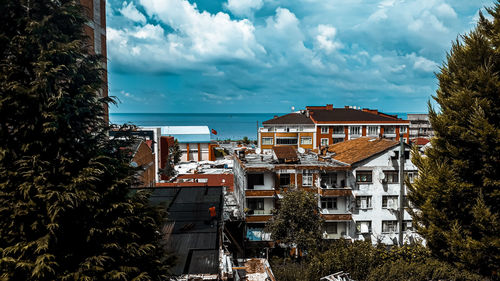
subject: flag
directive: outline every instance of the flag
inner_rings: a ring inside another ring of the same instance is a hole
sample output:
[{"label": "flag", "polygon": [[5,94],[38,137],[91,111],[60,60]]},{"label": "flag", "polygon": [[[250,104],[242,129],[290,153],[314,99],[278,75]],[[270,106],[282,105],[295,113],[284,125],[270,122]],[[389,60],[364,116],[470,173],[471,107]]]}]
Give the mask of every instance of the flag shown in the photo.
[{"label": "flag", "polygon": [[217,135],[217,131],[213,129],[211,129],[211,133],[215,135]]}]

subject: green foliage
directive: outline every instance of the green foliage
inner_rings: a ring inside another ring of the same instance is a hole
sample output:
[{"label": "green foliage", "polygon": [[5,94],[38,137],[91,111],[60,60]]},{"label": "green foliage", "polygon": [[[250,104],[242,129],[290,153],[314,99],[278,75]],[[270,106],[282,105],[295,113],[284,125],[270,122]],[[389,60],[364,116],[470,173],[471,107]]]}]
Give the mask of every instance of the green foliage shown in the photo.
[{"label": "green foliage", "polygon": [[319,214],[317,197],[313,193],[298,189],[289,191],[283,193],[283,197],[280,201],[280,208],[276,210],[274,216],[266,226],[266,231],[270,232],[273,240],[286,244],[290,246],[294,245],[300,250],[310,250],[315,248],[318,243],[322,238],[321,229],[322,223],[322,219]]},{"label": "green foliage", "polygon": [[487,9],[494,21],[489,21],[481,14],[477,27],[472,31],[454,43],[445,63],[437,76],[439,80],[439,88],[434,98],[440,106],[440,113],[430,107],[430,120],[437,136],[431,141],[432,145],[426,152],[426,158],[414,153],[413,160],[419,170],[419,176],[415,183],[409,185],[409,198],[419,211],[412,214],[419,232],[427,241],[429,249],[440,259],[453,262],[458,266],[469,269],[484,275],[500,277],[500,197],[500,79],[498,74],[500,70],[500,57],[498,53],[500,45],[500,7],[498,3],[491,9]]},{"label": "green foliage", "polygon": [[250,141],[248,137],[246,136],[244,136],[242,140],[243,144],[247,144],[246,145],[250,144]]},{"label": "green foliage", "polygon": [[0,1],[0,93],[0,280],[161,280],[165,278],[170,263],[160,244],[161,238],[157,231],[163,222],[164,215],[149,206],[146,192],[129,193],[129,188],[134,182],[135,170],[129,166],[130,154],[121,148],[129,145],[128,140],[109,140],[107,134],[108,129],[105,118],[107,98],[101,98],[98,94],[103,85],[102,78],[101,57],[89,54],[82,26],[87,20],[83,15],[79,1]]}]

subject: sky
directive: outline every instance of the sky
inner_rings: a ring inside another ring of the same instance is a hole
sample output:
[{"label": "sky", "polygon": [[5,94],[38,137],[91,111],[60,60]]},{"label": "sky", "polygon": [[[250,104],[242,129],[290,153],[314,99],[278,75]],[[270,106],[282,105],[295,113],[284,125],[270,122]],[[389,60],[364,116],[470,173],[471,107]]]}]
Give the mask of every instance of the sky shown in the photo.
[{"label": "sky", "polygon": [[480,10],[493,5],[492,0],[307,0],[300,1],[282,0],[108,0],[106,6],[109,95],[117,97],[118,105],[109,107],[111,113],[258,113],[289,112],[292,108],[301,109],[308,105],[333,104],[335,108],[347,105],[376,109],[386,112],[427,112],[427,102],[439,87],[435,75],[444,61],[454,39],[474,28]]}]

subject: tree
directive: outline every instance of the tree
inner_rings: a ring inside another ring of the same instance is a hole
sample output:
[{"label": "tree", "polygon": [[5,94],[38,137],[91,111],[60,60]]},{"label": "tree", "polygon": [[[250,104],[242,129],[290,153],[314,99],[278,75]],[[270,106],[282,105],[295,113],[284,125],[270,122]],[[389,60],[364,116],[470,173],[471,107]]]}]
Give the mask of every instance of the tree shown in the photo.
[{"label": "tree", "polygon": [[98,92],[103,87],[101,56],[89,54],[86,38],[83,34],[83,25],[87,21],[78,0],[42,1],[0,1],[0,4],[0,94],[0,280],[162,280],[167,274],[169,262],[160,244],[161,238],[157,231],[163,222],[163,214],[149,206],[147,195],[143,192],[130,193],[129,187],[134,183],[135,170],[129,166],[130,154],[119,147],[127,147],[128,140],[109,140],[107,135],[108,127],[105,120],[105,104],[111,100],[99,96]]},{"label": "tree", "polygon": [[288,191],[283,193],[283,197],[280,201],[280,208],[276,210],[273,217],[266,226],[267,231],[271,232],[271,238],[289,246],[294,246],[299,250],[310,250],[314,248],[322,238],[321,228],[322,224],[322,219],[319,214],[318,200],[314,193],[308,192],[300,189]]},{"label": "tree", "polygon": [[175,165],[179,163],[182,155],[182,151],[180,149],[177,138],[176,140],[175,138],[173,145],[168,148],[169,150],[166,163],[165,168],[164,168],[160,170],[160,174],[164,175],[169,178],[174,177],[176,174]]},{"label": "tree", "polygon": [[493,8],[487,10],[494,20],[489,21],[481,13],[477,27],[454,43],[445,63],[438,74],[439,88],[434,98],[441,108],[438,112],[429,105],[429,117],[437,136],[431,140],[432,147],[426,150],[425,158],[414,152],[413,160],[419,170],[419,178],[412,184],[408,184],[410,189],[409,198],[419,211],[412,213],[419,233],[427,240],[429,248],[435,256],[487,276],[500,276],[500,213],[500,79],[498,74],[500,70],[500,5],[498,1]]}]

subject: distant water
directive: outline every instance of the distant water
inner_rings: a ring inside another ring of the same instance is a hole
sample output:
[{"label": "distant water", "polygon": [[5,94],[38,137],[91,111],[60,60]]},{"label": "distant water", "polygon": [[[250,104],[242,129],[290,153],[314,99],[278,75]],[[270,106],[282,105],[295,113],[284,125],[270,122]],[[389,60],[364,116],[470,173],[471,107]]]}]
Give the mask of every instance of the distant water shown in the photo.
[{"label": "distant water", "polygon": [[271,119],[276,115],[282,115],[285,113],[110,113],[110,121],[115,124],[133,123],[138,126],[196,126],[205,125],[217,131],[217,135],[212,135],[212,139],[217,139],[221,140],[228,139],[238,140],[246,136],[252,140],[257,140],[257,126],[262,126],[262,122]]},{"label": "distant water", "polygon": [[[228,139],[238,140],[246,136],[252,140],[257,140],[257,126],[262,126],[262,122],[271,119],[276,115],[280,116],[286,113],[110,113],[110,119],[112,123],[117,124],[131,123],[140,126],[196,126],[205,125],[217,131],[217,135],[212,135],[212,139],[217,139],[221,140]],[[391,114],[396,114],[401,118],[406,119],[407,113],[388,113]]]}]

